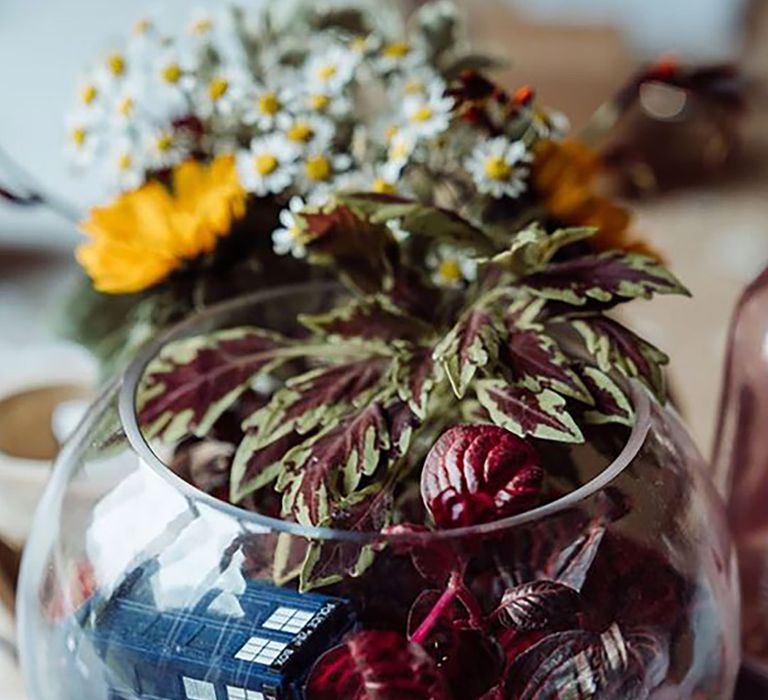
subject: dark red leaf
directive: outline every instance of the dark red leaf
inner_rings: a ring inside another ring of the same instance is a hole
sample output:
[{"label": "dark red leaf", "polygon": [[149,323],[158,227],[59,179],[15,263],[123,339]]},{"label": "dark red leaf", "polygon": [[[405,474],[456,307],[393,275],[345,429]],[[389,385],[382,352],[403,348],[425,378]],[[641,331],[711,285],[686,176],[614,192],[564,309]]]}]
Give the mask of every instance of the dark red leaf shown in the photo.
[{"label": "dark red leaf", "polygon": [[496,520],[527,509],[536,504],[540,498],[543,475],[536,452],[530,444],[499,427],[488,425],[463,425],[449,429],[435,443],[427,457],[422,474],[421,489],[424,502],[439,527],[455,527]]},{"label": "dark red leaf", "polygon": [[407,639],[394,632],[369,630],[355,633],[349,636],[344,644],[326,653],[318,662],[311,672],[305,690],[306,700],[450,700],[451,696],[442,675],[430,657],[420,646],[409,643]]},{"label": "dark red leaf", "polygon": [[503,623],[521,632],[566,629],[573,627],[581,610],[581,598],[578,592],[569,586],[551,580],[541,580],[520,585],[506,591],[502,599],[499,612]]}]

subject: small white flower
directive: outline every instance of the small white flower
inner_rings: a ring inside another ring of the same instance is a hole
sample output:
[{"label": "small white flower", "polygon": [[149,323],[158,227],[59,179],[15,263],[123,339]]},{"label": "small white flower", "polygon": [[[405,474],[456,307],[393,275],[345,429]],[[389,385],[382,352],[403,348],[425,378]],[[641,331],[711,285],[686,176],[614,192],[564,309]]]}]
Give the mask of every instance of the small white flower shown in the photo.
[{"label": "small white flower", "polygon": [[388,74],[394,71],[406,71],[426,62],[423,53],[416,48],[413,44],[403,41],[397,41],[389,43],[383,45],[379,51],[375,62],[375,66],[378,71],[383,74]]},{"label": "small white flower", "polygon": [[120,189],[125,190],[132,190],[138,188],[145,180],[145,166],[136,151],[135,145],[130,139],[119,139],[113,148],[108,160],[108,165]]},{"label": "small white flower", "polygon": [[282,192],[292,184],[296,170],[295,160],[297,155],[297,149],[280,134],[273,134],[252,140],[250,150],[239,152],[236,160],[241,183],[246,190],[262,196],[272,193],[276,194]]},{"label": "small white flower", "polygon": [[305,67],[307,83],[307,88],[311,91],[326,94],[336,94],[342,91],[352,79],[360,58],[358,54],[352,50],[338,45],[334,45],[319,53],[310,56],[307,61]]},{"label": "small white flower", "polygon": [[403,111],[406,123],[406,129],[417,138],[431,138],[446,130],[449,125],[454,105],[454,99],[444,95],[444,85],[441,80],[429,87],[425,94],[406,95],[403,102]]},{"label": "small white flower", "polygon": [[246,105],[246,96],[252,92],[251,82],[249,78],[241,68],[234,66],[227,66],[210,76],[206,83],[198,86],[197,97],[198,108],[201,115],[207,117],[213,114],[231,115]]},{"label": "small white flower", "polygon": [[410,237],[411,233],[402,228],[401,220],[397,219],[391,219],[386,222],[386,225],[392,233],[398,243],[403,243]]},{"label": "small white flower", "polygon": [[205,9],[197,7],[192,12],[187,27],[187,31],[188,35],[201,41],[208,40],[212,37],[216,23],[216,19],[213,14]]},{"label": "small white flower", "polygon": [[406,96],[426,96],[430,94],[443,95],[446,89],[446,85],[443,79],[430,65],[416,67],[397,77],[392,80],[390,90],[391,100],[401,100]]},{"label": "small white flower", "polygon": [[409,162],[416,146],[416,139],[413,133],[408,130],[401,130],[396,131],[390,138],[387,154],[387,160],[384,166],[384,169],[389,179],[394,180],[398,178],[403,169]]},{"label": "small white flower", "polygon": [[282,226],[274,230],[272,234],[273,248],[276,254],[281,255],[291,254],[297,258],[305,257],[306,249],[301,239],[306,227],[298,214],[307,206],[300,196],[293,196],[289,202],[289,206],[280,212],[279,219]]},{"label": "small white flower", "polygon": [[307,152],[299,163],[298,176],[303,192],[312,195],[321,196],[328,193],[336,187],[337,178],[351,167],[352,159],[348,154],[335,154],[319,150],[312,150]]},{"label": "small white flower", "polygon": [[448,246],[441,245],[427,257],[427,264],[432,271],[432,279],[439,286],[451,288],[459,287],[476,279],[477,269],[476,260],[463,254]]},{"label": "small white flower", "polygon": [[305,90],[298,94],[294,100],[296,111],[310,113],[329,118],[343,118],[350,114],[352,107],[352,102],[346,95],[333,92],[323,88]]},{"label": "small white flower", "polygon": [[84,168],[90,166],[93,162],[101,143],[101,138],[88,119],[80,112],[76,112],[68,116],[66,123],[65,156],[77,168]]},{"label": "small white flower", "polygon": [[144,140],[148,161],[152,168],[157,169],[169,168],[184,160],[187,154],[187,150],[184,143],[172,129],[158,129],[154,128],[144,133]]},{"label": "small white flower", "polygon": [[479,192],[489,194],[495,198],[519,196],[526,188],[526,178],[530,169],[525,165],[531,162],[532,156],[522,141],[511,141],[502,135],[488,141],[478,144],[465,162],[466,169],[471,174]]},{"label": "small white flower", "polygon": [[295,145],[299,151],[323,151],[329,148],[334,136],[335,130],[332,122],[324,118],[311,115],[292,115],[285,113],[278,118],[278,127],[289,142]]},{"label": "small white flower", "polygon": [[198,64],[192,57],[184,52],[179,51],[177,47],[168,45],[160,52],[153,63],[152,69],[154,82],[162,92],[173,94],[189,94],[196,83],[195,72]]},{"label": "small white flower", "polygon": [[292,95],[288,89],[260,85],[255,87],[247,97],[243,114],[243,123],[250,125],[254,125],[263,130],[272,129],[281,117],[288,114],[287,110]]}]

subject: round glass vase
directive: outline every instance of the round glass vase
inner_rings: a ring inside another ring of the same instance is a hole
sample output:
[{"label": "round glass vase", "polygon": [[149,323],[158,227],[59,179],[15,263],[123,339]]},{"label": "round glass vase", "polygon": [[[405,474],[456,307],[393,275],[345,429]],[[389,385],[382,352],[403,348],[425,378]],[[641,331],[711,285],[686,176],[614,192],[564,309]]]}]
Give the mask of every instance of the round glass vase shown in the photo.
[{"label": "round glass vase", "polygon": [[[445,700],[586,699],[724,700],[731,698],[739,661],[738,597],[734,558],[720,503],[706,476],[701,458],[676,415],[633,386],[635,423],[614,460],[597,471],[582,459],[583,484],[558,499],[514,517],[473,527],[435,532],[393,528],[386,533],[315,529],[241,509],[195,488],[167,467],[161,450],[144,439],[134,411],[135,390],[146,365],[167,342],[247,322],[291,335],[296,311],[324,311],[338,292],[333,288],[309,285],[258,293],[212,309],[180,325],[147,349],[122,378],[104,391],[62,453],[37,514],[23,562],[18,609],[21,662],[32,700],[315,700],[356,698]],[[367,560],[367,566],[331,584],[301,592],[292,573],[312,546],[336,562]]]}]

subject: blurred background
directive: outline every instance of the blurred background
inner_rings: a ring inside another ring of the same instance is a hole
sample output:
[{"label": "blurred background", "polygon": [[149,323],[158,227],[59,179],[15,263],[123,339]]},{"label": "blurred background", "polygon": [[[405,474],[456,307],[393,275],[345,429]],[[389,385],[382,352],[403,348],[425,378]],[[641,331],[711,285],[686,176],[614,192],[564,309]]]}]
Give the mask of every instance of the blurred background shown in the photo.
[{"label": "blurred background", "polygon": [[[500,77],[506,86],[532,85],[546,103],[568,114],[576,131],[643,66],[668,54],[691,66],[731,62],[740,68],[739,90],[748,106],[742,112],[698,102],[686,124],[671,124],[666,107],[679,96],[662,95],[661,104],[651,95],[617,135],[616,187],[628,198],[636,214],[635,229],[655,246],[693,293],[693,299],[661,299],[631,307],[632,323],[671,355],[673,392],[705,455],[710,452],[729,318],[740,291],[768,261],[768,0],[464,0],[463,5],[474,43],[511,61]],[[75,226],[52,212],[13,206],[0,201],[0,693],[1,700],[16,700],[24,697],[13,667],[12,582],[31,504],[45,480],[58,437],[49,427],[53,402],[79,400],[93,379],[93,367],[85,353],[59,343],[53,332],[57,306],[76,273],[72,252],[79,238]],[[0,5],[0,186],[38,188],[69,210],[80,212],[105,196],[101,183],[69,172],[63,155],[64,115],[71,104],[78,77],[90,60],[122,37],[143,13],[189,11],[189,0],[133,0],[106,4],[101,0],[1,0]],[[708,134],[711,129],[718,147],[711,153],[670,148],[692,133]],[[637,150],[660,165],[661,177],[628,159]],[[35,430],[37,454],[26,454],[16,439]],[[16,397],[40,386],[55,387],[54,393],[36,394],[20,408]]]}]

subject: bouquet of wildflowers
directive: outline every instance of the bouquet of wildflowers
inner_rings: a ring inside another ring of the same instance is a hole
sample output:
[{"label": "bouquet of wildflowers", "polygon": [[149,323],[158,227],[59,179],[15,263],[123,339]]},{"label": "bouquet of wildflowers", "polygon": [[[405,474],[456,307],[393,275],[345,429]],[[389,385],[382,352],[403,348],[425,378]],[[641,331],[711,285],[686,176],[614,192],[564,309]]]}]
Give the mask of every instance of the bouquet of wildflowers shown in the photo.
[{"label": "bouquet of wildflowers", "polygon": [[[104,54],[83,81],[69,123],[69,150],[76,167],[106,169],[115,194],[108,203],[93,208],[80,226],[89,240],[78,249],[78,258],[90,278],[70,305],[68,332],[110,363],[128,354],[155,331],[195,309],[242,292],[307,278],[305,235],[297,212],[307,204],[322,205],[332,192],[368,191],[455,209],[472,222],[518,227],[542,217],[562,225],[598,227],[589,246],[626,246],[628,218],[624,210],[593,191],[598,159],[580,143],[562,139],[568,127],[564,117],[537,104],[533,91],[525,85],[510,95],[478,72],[495,64],[489,57],[469,53],[454,6],[447,2],[429,3],[405,25],[397,14],[369,3],[290,3],[233,6],[208,14],[199,12],[170,34],[157,21],[141,20],[124,46]],[[447,236],[435,235],[423,253],[424,269],[440,287],[459,288],[475,281],[477,261]],[[402,241],[411,234],[392,219],[392,234]]]}]

